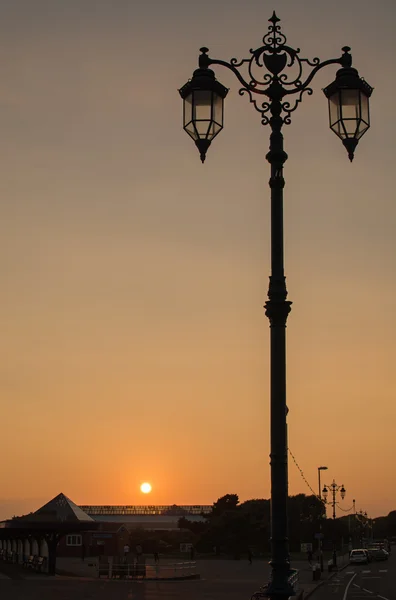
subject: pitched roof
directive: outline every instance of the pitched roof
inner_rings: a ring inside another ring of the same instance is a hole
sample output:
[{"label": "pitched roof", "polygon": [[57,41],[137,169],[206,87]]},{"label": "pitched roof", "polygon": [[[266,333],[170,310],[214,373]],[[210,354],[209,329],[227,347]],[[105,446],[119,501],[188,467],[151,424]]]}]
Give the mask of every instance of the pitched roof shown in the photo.
[{"label": "pitched roof", "polygon": [[37,510],[33,515],[29,515],[30,519],[34,518],[37,514],[38,519],[46,518],[50,521],[71,522],[79,523],[88,522],[94,522],[94,520],[66,496],[62,493],[61,493]]},{"label": "pitched roof", "polygon": [[123,523],[111,522],[99,522],[98,531],[118,533],[117,532],[123,529],[127,530],[127,526]]}]

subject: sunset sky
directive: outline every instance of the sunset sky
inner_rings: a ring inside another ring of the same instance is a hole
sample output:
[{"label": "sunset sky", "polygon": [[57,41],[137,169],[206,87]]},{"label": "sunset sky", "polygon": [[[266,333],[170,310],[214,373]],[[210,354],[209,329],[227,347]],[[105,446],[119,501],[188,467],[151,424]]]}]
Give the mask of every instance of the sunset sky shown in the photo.
[{"label": "sunset sky", "polygon": [[[203,166],[196,148],[182,128],[182,102],[177,91],[193,73],[201,45],[207,45],[213,58],[247,57],[261,42],[274,8],[291,47],[301,47],[301,57],[337,58],[343,45],[351,45],[354,65],[375,89],[371,101],[371,128],[360,142],[353,164],[328,124],[327,101],[321,90],[334,79],[336,67],[328,67],[314,79],[314,96],[305,98],[284,132],[288,160],[285,167],[285,259],[289,298],[293,303],[287,330],[289,445],[310,484],[317,492],[317,466],[329,466],[321,481],[343,483],[348,493],[342,507],[356,506],[374,518],[396,508],[396,481],[393,475],[396,450],[396,344],[395,57],[395,0],[331,2],[284,0],[144,0],[3,0],[0,4],[0,176],[1,303],[0,370],[1,402],[0,518],[36,509],[61,491],[78,504],[210,504],[225,493],[238,493],[242,500],[269,496],[269,325],[264,313],[270,264],[269,166],[265,159],[270,136],[230,72],[217,67],[215,76],[231,90],[225,101],[225,127],[210,148]],[[291,460],[289,474],[290,494],[311,493]],[[139,488],[143,480],[152,483],[152,494],[144,497]]]}]

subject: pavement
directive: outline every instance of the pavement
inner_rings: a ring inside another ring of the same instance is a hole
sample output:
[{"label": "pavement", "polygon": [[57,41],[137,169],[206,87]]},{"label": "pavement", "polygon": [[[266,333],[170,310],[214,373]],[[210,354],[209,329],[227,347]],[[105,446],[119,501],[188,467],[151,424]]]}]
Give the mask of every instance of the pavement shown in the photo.
[{"label": "pavement", "polygon": [[[170,600],[250,600],[252,594],[267,582],[270,571],[268,563],[264,561],[254,560],[252,566],[245,560],[238,561],[228,560],[198,560],[198,570],[201,575],[201,580],[179,581],[116,581],[100,580],[89,577],[72,577],[62,576],[50,577],[25,571],[6,563],[0,563],[0,572],[2,576],[0,583],[0,600]],[[386,563],[372,563],[367,566],[351,568],[345,560],[343,569],[335,573],[324,572],[320,581],[312,582],[312,570],[307,561],[293,562],[293,568],[298,568],[300,572],[300,582],[304,600],[309,596],[313,600],[363,600],[369,598],[376,600],[396,600],[396,562],[393,557]]]}]

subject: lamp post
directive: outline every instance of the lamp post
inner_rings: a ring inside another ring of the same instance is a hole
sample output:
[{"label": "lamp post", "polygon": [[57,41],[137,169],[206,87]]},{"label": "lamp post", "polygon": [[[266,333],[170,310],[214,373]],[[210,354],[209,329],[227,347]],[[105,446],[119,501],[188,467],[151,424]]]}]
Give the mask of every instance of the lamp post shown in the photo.
[{"label": "lamp post", "polygon": [[269,151],[266,157],[270,165],[271,213],[271,274],[265,311],[270,323],[270,365],[271,449],[270,453],[271,475],[271,522],[272,576],[266,594],[273,600],[285,600],[293,594],[293,587],[289,580],[290,570],[287,517],[288,484],[286,378],[286,322],[292,303],[288,301],[284,270],[283,229],[283,190],[284,186],[283,167],[288,157],[284,150],[282,128],[291,123],[291,116],[305,95],[314,93],[310,85],[314,77],[321,69],[330,65],[340,65],[335,81],[324,90],[329,102],[330,126],[342,141],[351,160],[358,141],[370,126],[368,100],[373,90],[351,66],[352,60],[349,47],[344,47],[341,57],[320,62],[317,57],[312,60],[299,57],[300,50],[289,47],[279,24],[280,20],[274,12],[261,46],[250,52],[252,56],[239,61],[234,58],[229,62],[210,58],[206,47],[200,48],[199,66],[191,78],[179,91],[183,101],[183,113],[184,129],[194,141],[203,163],[208,149],[223,127],[224,99],[229,91],[216,78],[211,66],[218,65],[230,70],[241,84],[240,95],[246,95],[260,115],[262,124],[271,128]]},{"label": "lamp post", "polygon": [[321,471],[327,470],[329,468],[326,466],[322,466],[318,467],[318,487],[319,493],[318,493],[320,501],[322,499],[321,495],[322,491],[321,486]]},{"label": "lamp post", "polygon": [[[322,522],[320,519],[319,526],[319,530],[318,549],[321,572],[323,572],[323,560],[322,537]],[[321,471],[327,470],[329,468],[326,466],[319,466],[318,469],[318,494],[319,500],[322,500],[321,493]]]},{"label": "lamp post", "polygon": [[[322,491],[325,502],[327,502],[328,492],[330,490],[332,497],[332,503],[331,501],[333,512],[332,517],[334,522],[336,518],[336,495],[339,491],[342,501],[345,497],[346,491],[343,485],[339,486],[333,478],[333,483],[329,486],[325,485]],[[333,546],[333,565],[337,567],[336,541],[334,537]]]},{"label": "lamp post", "polygon": [[367,528],[369,525],[369,518],[366,510],[364,512],[361,510],[354,514],[360,525],[361,538],[360,542],[362,547],[364,544],[363,539],[368,537],[367,536]]},{"label": "lamp post", "polygon": [[[350,552],[353,548],[353,533],[351,529],[351,516],[349,513],[348,518],[348,526],[349,540],[349,544],[348,549]],[[356,512],[355,499],[353,499],[353,504],[352,509],[353,511],[353,515],[356,516]]]}]

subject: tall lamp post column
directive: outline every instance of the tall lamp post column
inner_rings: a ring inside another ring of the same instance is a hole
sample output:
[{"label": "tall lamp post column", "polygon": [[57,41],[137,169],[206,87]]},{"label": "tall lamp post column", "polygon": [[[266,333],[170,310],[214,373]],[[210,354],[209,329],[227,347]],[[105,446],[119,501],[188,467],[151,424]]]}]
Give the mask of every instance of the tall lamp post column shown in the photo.
[{"label": "tall lamp post column", "polygon": [[[332,516],[334,523],[336,518],[336,495],[339,490],[342,499],[345,499],[346,491],[343,485],[339,486],[333,478],[333,483],[329,486],[325,485],[322,492],[324,498],[327,502],[328,492],[328,488],[331,492],[332,496],[332,503],[331,501],[333,511]],[[334,536],[333,547],[333,564],[335,568],[337,564],[336,540]],[[335,537],[335,530],[334,535]]]},{"label": "tall lamp post column", "polygon": [[321,471],[326,470],[329,468],[326,466],[322,466],[318,467],[318,494],[320,501],[322,498],[321,493],[322,495],[321,480]]},{"label": "tall lamp post column", "polygon": [[217,65],[230,69],[241,85],[239,95],[246,95],[260,115],[262,124],[271,128],[269,152],[266,157],[270,165],[271,213],[271,273],[265,311],[270,323],[270,366],[271,448],[270,453],[271,475],[271,522],[272,576],[266,594],[273,600],[285,600],[294,594],[290,576],[290,562],[288,540],[287,509],[288,491],[286,375],[286,322],[292,303],[288,301],[284,270],[283,229],[283,194],[284,184],[283,169],[287,156],[283,146],[282,126],[291,124],[291,116],[302,100],[304,93],[311,95],[313,91],[310,85],[317,72],[328,65],[340,65],[336,78],[324,91],[329,101],[330,126],[342,141],[352,161],[356,144],[369,127],[368,99],[373,90],[351,66],[352,60],[349,47],[344,47],[341,57],[320,62],[319,58],[309,59],[299,57],[300,50],[289,47],[279,24],[279,20],[274,11],[262,45],[254,50],[250,50],[251,57],[240,60],[233,58],[229,62],[210,58],[206,47],[201,48],[198,68],[190,79],[179,91],[183,101],[183,113],[184,129],[196,144],[202,163],[213,140],[223,128],[224,100],[229,90],[216,80],[212,66]]},{"label": "tall lamp post column", "polygon": [[[322,537],[322,520],[320,520],[319,527],[319,532],[318,547],[319,557],[321,572],[323,572],[324,565],[323,564],[323,560]],[[329,468],[326,466],[319,466],[318,469],[318,496],[320,501],[322,501],[322,497],[321,495],[322,491],[321,484],[321,471],[327,470]]]}]

